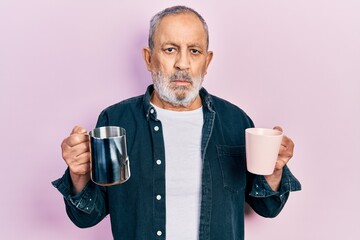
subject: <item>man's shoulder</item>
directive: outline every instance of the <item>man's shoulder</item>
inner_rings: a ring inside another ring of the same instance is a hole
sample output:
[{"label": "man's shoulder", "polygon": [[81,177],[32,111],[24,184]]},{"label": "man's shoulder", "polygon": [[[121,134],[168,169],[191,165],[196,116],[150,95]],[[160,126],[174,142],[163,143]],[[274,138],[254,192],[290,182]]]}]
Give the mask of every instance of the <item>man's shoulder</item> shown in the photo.
[{"label": "man's shoulder", "polygon": [[240,114],[244,114],[246,115],[245,111],[241,108],[228,100],[222,98],[218,96],[212,95],[210,94],[214,106],[214,110],[217,111],[223,111],[236,113]]},{"label": "man's shoulder", "polygon": [[251,119],[244,110],[240,108],[240,107],[229,101],[219,97],[218,96],[210,95],[213,105],[213,110],[217,113],[218,117],[218,119],[224,123],[229,126],[234,126],[232,123],[235,119],[238,123],[240,121],[245,125],[242,125],[236,124],[237,127],[243,126],[245,128],[251,127],[254,125],[252,120]]},{"label": "man's shoulder", "polygon": [[135,96],[118,102],[109,106],[102,110],[101,114],[99,115],[104,115],[109,116],[109,118],[115,117],[117,118],[121,115],[125,115],[131,113],[137,112],[141,109],[143,108],[144,95],[138,95],[140,96]]},{"label": "man's shoulder", "polygon": [[132,97],[121,101],[109,106],[103,110],[100,114],[98,118],[97,126],[121,126],[127,129],[131,129],[134,125],[134,119],[139,119],[144,114],[143,107],[143,100],[144,98],[142,94],[141,96]]},{"label": "man's shoulder", "polygon": [[104,109],[104,111],[117,111],[120,109],[125,109],[135,107],[136,107],[140,106],[138,105],[143,103],[144,95],[138,95],[140,96],[136,96],[126,99],[122,100],[116,103],[111,105]]}]

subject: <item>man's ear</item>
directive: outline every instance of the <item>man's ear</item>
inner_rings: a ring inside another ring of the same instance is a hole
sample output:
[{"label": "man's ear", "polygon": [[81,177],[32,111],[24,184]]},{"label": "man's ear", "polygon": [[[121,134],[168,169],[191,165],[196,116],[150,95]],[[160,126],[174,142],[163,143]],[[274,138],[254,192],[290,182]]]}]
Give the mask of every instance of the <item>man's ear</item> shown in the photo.
[{"label": "man's ear", "polygon": [[213,57],[213,53],[212,51],[208,51],[207,54],[206,58],[206,62],[204,76],[207,74],[207,69]]},{"label": "man's ear", "polygon": [[146,66],[149,72],[150,70],[150,73],[152,69],[151,64],[151,49],[149,48],[143,48],[142,51],[143,58],[145,62]]},{"label": "man's ear", "polygon": [[213,52],[212,51],[208,51],[206,59],[206,67],[207,69],[213,57]]}]

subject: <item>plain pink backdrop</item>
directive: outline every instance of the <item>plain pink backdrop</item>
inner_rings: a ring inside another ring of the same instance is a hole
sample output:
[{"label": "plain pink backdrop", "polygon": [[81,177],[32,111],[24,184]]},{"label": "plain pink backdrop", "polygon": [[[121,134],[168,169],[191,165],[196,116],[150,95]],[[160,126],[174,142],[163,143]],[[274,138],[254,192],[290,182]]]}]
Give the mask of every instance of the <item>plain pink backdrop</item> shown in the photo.
[{"label": "plain pink backdrop", "polygon": [[356,0],[328,0],[186,1],[135,0],[126,2],[115,0],[102,1],[86,0],[0,0],[0,106],[1,118],[0,131],[3,135],[0,141],[1,160],[0,239],[72,240],[79,239],[112,239],[108,218],[91,229],[77,229],[66,216],[62,197],[49,183],[62,175],[66,167],[61,157],[60,144],[75,124],[81,124],[90,130],[95,124],[99,112],[109,105],[134,95],[142,94],[151,81],[142,59],[141,48],[147,45],[148,22],[152,15],[166,7],[177,4],[187,5],[199,11],[207,21],[210,29],[210,49],[215,52],[204,85],[210,92],[233,102],[245,110],[259,127],[283,126],[285,133],[296,142],[295,155],[289,165],[302,184],[304,190],[292,194],[282,213],[276,219],[264,219],[253,213],[246,217],[246,240],[275,239],[279,240],[356,239],[360,234],[357,222],[360,213],[359,194],[360,176],[359,172],[360,96],[360,2]]}]

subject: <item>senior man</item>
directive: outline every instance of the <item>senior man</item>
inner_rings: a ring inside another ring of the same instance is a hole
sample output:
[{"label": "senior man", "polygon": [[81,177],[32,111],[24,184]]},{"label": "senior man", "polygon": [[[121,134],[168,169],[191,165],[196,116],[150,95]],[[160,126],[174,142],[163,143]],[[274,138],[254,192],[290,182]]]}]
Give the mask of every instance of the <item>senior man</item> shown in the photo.
[{"label": "senior man", "polygon": [[98,119],[97,126],[120,126],[126,129],[129,158],[131,162],[131,178],[123,184],[105,187],[94,184],[90,179],[90,157],[87,130],[79,126],[75,126],[70,135],[62,143],[62,153],[68,167],[63,177],[53,182],[64,197],[68,216],[79,227],[90,227],[98,223],[110,213],[113,238],[120,240],[150,239],[215,240],[244,239],[244,207],[246,202],[259,214],[265,217],[275,217],[282,209],[288,198],[290,191],[300,190],[301,185],[291,173],[286,165],[292,156],[294,145],[291,139],[284,136],[274,171],[271,175],[265,176],[255,175],[247,172],[245,158],[245,129],[254,126],[252,120],[238,107],[224,100],[210,94],[201,86],[214,53],[208,50],[209,40],[208,27],[203,18],[194,10],[183,6],[176,6],[165,9],[154,16],[150,23],[149,46],[143,49],[143,56],[153,81],[144,94],[115,104],[103,110]]}]

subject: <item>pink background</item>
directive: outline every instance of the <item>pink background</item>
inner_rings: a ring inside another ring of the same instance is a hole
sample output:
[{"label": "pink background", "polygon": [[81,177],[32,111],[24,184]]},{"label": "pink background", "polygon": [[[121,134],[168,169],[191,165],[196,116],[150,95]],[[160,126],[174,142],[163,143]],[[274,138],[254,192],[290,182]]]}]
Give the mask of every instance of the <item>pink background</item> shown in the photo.
[{"label": "pink background", "polygon": [[151,81],[142,59],[141,48],[147,44],[148,23],[151,16],[163,8],[177,4],[189,5],[199,11],[207,21],[210,29],[210,48],[215,54],[204,85],[210,92],[231,101],[244,109],[259,127],[270,127],[279,124],[296,143],[295,155],[289,165],[303,185],[303,190],[292,194],[282,213],[276,219],[265,219],[253,214],[246,216],[246,240],[275,239],[279,240],[338,239],[357,239],[360,234],[358,219],[360,213],[359,194],[360,176],[359,172],[360,98],[360,0],[332,0],[182,1],[138,0],[132,1],[56,0],[0,0],[0,73],[1,155],[0,239],[35,239],[40,240],[111,239],[109,218],[91,229],[79,229],[72,224],[66,215],[61,195],[49,183],[62,175],[66,166],[61,156],[60,144],[75,124],[81,124],[90,130],[95,124],[99,112],[107,106],[134,95],[142,94]]}]

